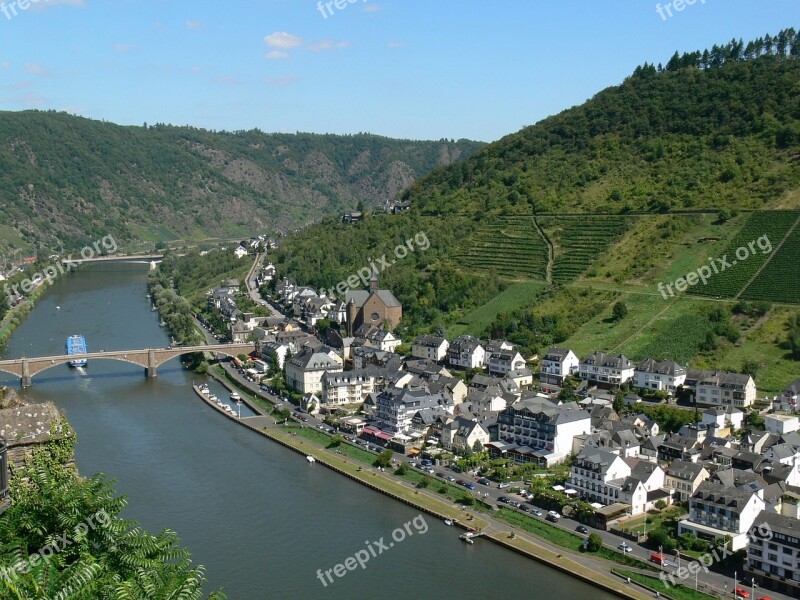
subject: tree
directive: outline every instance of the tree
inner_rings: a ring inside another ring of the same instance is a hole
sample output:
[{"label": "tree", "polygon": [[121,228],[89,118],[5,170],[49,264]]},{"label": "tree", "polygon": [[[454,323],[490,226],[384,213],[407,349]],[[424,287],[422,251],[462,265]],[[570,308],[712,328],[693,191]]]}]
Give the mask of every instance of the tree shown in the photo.
[{"label": "tree", "polygon": [[593,533],[589,535],[587,545],[587,550],[590,552],[597,552],[602,548],[603,544],[602,537],[597,533]]},{"label": "tree", "polygon": [[484,451],[484,447],[483,446],[479,440],[476,440],[473,445],[472,447],[472,451],[477,454],[482,452]]},{"label": "tree", "polygon": [[667,505],[666,501],[662,499],[660,499],[654,504],[655,508],[659,510],[663,510]]},{"label": "tree", "polygon": [[338,447],[343,443],[344,439],[342,435],[336,435],[331,438],[331,439],[328,445],[329,448],[336,447]]},{"label": "tree", "polygon": [[612,310],[612,319],[616,322],[621,320],[625,318],[628,313],[628,309],[624,302],[618,301],[613,305]]},{"label": "tree", "polygon": [[796,315],[789,319],[787,326],[787,342],[793,359],[800,360],[800,316]]},{"label": "tree", "polygon": [[388,467],[391,463],[394,453],[391,449],[385,449],[376,459],[375,464],[380,467],[384,468]]},{"label": "tree", "polygon": [[675,541],[662,529],[656,529],[648,533],[648,543],[651,548],[656,548],[660,547],[664,550],[671,551],[675,549],[676,545]]}]

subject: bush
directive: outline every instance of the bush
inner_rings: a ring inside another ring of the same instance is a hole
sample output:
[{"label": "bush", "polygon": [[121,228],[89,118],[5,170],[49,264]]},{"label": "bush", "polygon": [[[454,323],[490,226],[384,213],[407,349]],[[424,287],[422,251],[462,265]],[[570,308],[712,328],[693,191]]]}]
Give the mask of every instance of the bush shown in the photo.
[{"label": "bush", "polygon": [[601,549],[603,544],[602,539],[600,535],[596,533],[593,533],[589,535],[587,546],[587,550],[590,552],[596,552]]}]

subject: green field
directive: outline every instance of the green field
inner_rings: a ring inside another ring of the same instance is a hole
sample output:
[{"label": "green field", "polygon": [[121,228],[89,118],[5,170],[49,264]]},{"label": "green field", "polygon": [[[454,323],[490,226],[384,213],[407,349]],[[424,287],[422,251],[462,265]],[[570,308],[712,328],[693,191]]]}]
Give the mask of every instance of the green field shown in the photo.
[{"label": "green field", "polygon": [[741,294],[742,298],[748,299],[771,300],[781,302],[800,304],[800,223],[796,223],[794,229],[786,238],[781,247],[771,258],[765,267],[745,290]]},{"label": "green field", "polygon": [[[767,261],[775,262],[775,270],[796,268],[797,263],[785,263],[784,260],[791,258],[791,251],[774,256],[768,251],[777,246],[800,216],[799,211],[761,211],[752,213],[736,235],[719,255],[708,257],[714,259],[724,257],[730,266],[724,266],[716,259],[712,265],[710,260],[697,264],[694,269],[705,268],[709,273],[706,284],[700,283],[689,288],[689,293],[704,296],[724,298],[734,298]],[[761,283],[753,288],[756,293],[762,291],[765,286]],[[711,267],[721,270],[716,274]]]},{"label": "green field", "polygon": [[548,249],[547,244],[535,227],[531,216],[508,216],[497,218],[490,222],[486,222],[475,235],[471,245],[463,252],[454,254],[453,257],[460,266],[513,278],[546,280],[548,259]]},{"label": "green field", "polygon": [[579,216],[547,216],[539,218],[540,224],[554,245],[555,253],[552,271],[553,280],[558,283],[567,283],[575,279],[588,270],[596,259],[610,247],[612,243],[624,233],[627,227],[627,218],[618,216],[603,217],[593,216],[588,218]]},{"label": "green field", "polygon": [[548,287],[546,283],[539,281],[514,282],[487,303],[475,309],[467,314],[454,325],[448,328],[447,333],[449,338],[454,338],[460,335],[469,333],[474,334],[480,334],[491,324],[499,313],[512,311],[528,306],[536,295]]}]

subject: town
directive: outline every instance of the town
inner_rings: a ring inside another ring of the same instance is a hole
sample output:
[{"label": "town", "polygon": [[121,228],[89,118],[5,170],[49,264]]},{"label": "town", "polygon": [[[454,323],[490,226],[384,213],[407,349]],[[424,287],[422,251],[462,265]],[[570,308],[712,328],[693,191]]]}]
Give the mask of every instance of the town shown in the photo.
[{"label": "town", "polygon": [[[378,452],[388,449],[411,458],[410,464],[432,474],[436,465],[470,475],[481,487],[464,478],[456,481],[479,497],[488,486],[515,492],[498,500],[523,512],[543,514],[524,501],[555,508],[573,507],[591,527],[624,535],[636,543],[659,542],[651,560],[674,565],[667,552],[695,554],[722,546],[745,556],[743,577],[752,584],[793,595],[800,594],[800,542],[790,534],[800,526],[800,378],[788,383],[783,394],[759,399],[755,380],[748,374],[694,370],[671,361],[642,360],[634,363],[623,355],[596,351],[580,358],[568,348],[552,347],[540,356],[524,358],[509,342],[463,335],[451,340],[436,335],[420,335],[406,344],[392,332],[402,318],[402,306],[390,289],[382,289],[375,271],[366,290],[352,289],[340,299],[279,278],[272,262],[255,270],[246,286],[233,279],[208,292],[209,307],[219,311],[228,328],[218,335],[235,342],[255,341],[256,353],[237,363],[248,379],[292,402],[301,421],[316,417],[322,430],[344,434],[347,440]],[[261,318],[237,310],[237,299],[245,290],[265,294],[273,316]],[[657,407],[684,417],[684,423],[666,430]],[[770,541],[752,533],[766,523],[771,531]],[[546,516],[557,523],[558,509]]]}]

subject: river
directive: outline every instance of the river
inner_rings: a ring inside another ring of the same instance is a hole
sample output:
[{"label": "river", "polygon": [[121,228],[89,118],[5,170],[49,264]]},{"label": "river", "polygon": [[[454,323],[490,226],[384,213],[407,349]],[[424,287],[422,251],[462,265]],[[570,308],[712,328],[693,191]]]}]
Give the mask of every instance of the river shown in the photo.
[{"label": "river", "polygon": [[[116,480],[117,491],[130,500],[122,516],[139,520],[148,531],[175,530],[195,562],[206,566],[206,590],[223,589],[231,599],[356,598],[590,598],[604,600],[613,596],[483,540],[470,546],[458,541],[458,531],[429,516],[406,529],[413,533],[400,542],[325,587],[317,577],[317,569],[327,570],[382,538],[388,543],[394,530],[417,517],[417,511],[340,476],[319,465],[309,465],[303,457],[242,428],[202,403],[189,384],[202,378],[182,369],[177,359],[160,367],[156,380],[145,379],[142,368],[116,361],[91,360],[85,371],[61,365],[34,377],[34,385],[20,394],[33,402],[51,401],[64,411],[78,434],[77,461],[82,474],[103,473]],[[84,334],[90,351],[167,346],[169,341],[146,297],[146,267],[120,264],[84,268],[59,279],[0,351],[2,358],[61,354],[69,334]],[[16,380],[0,373],[0,385],[19,386]]]}]

